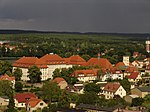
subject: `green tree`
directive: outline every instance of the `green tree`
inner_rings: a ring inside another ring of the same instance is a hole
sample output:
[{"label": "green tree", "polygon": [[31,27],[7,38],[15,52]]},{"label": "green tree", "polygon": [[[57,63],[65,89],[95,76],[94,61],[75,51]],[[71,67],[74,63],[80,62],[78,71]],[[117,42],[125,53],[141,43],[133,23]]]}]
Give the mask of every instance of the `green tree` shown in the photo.
[{"label": "green tree", "polygon": [[29,75],[28,76],[30,80],[31,83],[36,83],[41,82],[41,74],[42,74],[40,70],[37,66],[33,66],[29,68],[28,71]]},{"label": "green tree", "polygon": [[126,91],[128,94],[130,91],[131,86],[130,82],[129,82],[127,77],[123,78],[125,79],[119,81],[122,86]]},{"label": "green tree", "polygon": [[15,91],[17,92],[22,91],[23,85],[21,82],[16,81],[15,86]]},{"label": "green tree", "polygon": [[99,93],[101,89],[100,88],[97,84],[93,83],[89,83],[85,85],[84,91],[87,92],[92,92]]},{"label": "green tree", "polygon": [[13,90],[11,82],[6,80],[2,80],[4,81],[0,81],[0,96],[8,96],[9,100],[8,111],[11,110],[13,112],[14,110],[14,103],[13,94]]},{"label": "green tree", "polygon": [[6,61],[0,61],[0,75],[4,75],[6,73],[10,73],[7,75],[11,75],[12,71],[12,67],[10,63]]},{"label": "green tree", "polygon": [[58,101],[58,99],[59,99],[61,95],[61,91],[58,85],[54,82],[50,81],[51,82],[45,82],[42,88],[42,98],[49,103]]},{"label": "green tree", "polygon": [[85,92],[85,94],[83,94],[79,95],[79,102],[78,103],[91,104],[96,104],[97,103],[99,98],[97,94],[94,92]]},{"label": "green tree", "polygon": [[17,67],[13,73],[13,76],[15,76],[15,80],[18,81],[20,81],[23,73],[22,74],[22,70],[18,68]]},{"label": "green tree", "polygon": [[144,97],[144,101],[143,101],[142,105],[150,109],[150,95],[149,94]]},{"label": "green tree", "polygon": [[142,98],[133,98],[132,103],[131,105],[134,106],[141,106],[144,101],[144,99]]}]

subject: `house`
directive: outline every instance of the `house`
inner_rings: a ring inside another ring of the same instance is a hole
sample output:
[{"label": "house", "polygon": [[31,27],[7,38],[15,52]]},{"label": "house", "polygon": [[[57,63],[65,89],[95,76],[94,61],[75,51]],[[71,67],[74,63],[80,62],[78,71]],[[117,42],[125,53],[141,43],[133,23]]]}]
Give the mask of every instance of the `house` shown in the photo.
[{"label": "house", "polygon": [[132,95],[137,95],[142,98],[143,98],[147,95],[150,94],[150,86],[146,87],[140,87],[132,89],[131,92]]},{"label": "house", "polygon": [[114,80],[117,79],[121,79],[122,81],[123,77],[123,72],[119,69],[115,67],[113,67],[112,69],[111,67],[110,73],[110,75],[111,73],[110,78]]},{"label": "house", "polygon": [[128,77],[127,75],[129,82],[133,82],[137,83],[140,79],[141,81],[142,79],[140,75],[140,73],[135,71],[136,72],[132,72]]},{"label": "house", "polygon": [[134,98],[138,98],[140,96],[136,95],[128,95],[124,97],[124,100],[129,103],[132,103],[132,101]]},{"label": "house", "polygon": [[64,80],[66,79],[58,77],[54,79],[53,82],[56,82],[60,88],[61,89],[65,89],[68,85],[68,83]]},{"label": "house", "polygon": [[48,106],[43,100],[36,98],[31,98],[26,102],[26,106],[27,112],[34,112],[32,111],[36,110],[40,108],[42,111],[43,108]]},{"label": "house", "polygon": [[131,74],[131,73],[136,72],[138,72],[138,68],[134,67],[127,67],[124,72],[124,77],[132,75]]},{"label": "house", "polygon": [[82,84],[74,84],[74,88],[76,89],[76,93],[81,94],[85,93],[84,92],[84,85]]},{"label": "house", "polygon": [[42,60],[36,57],[25,57],[25,56],[19,59],[13,63],[13,72],[17,67],[21,69],[23,74],[22,75],[21,80],[26,81],[30,80],[29,79],[28,74],[29,76],[28,71],[28,69],[33,66],[37,66],[40,70],[42,74],[41,75],[41,80],[44,81],[42,80],[47,80],[49,77],[48,71],[48,67],[46,63],[47,62],[45,62]]},{"label": "house", "polygon": [[48,67],[48,78],[52,78],[50,79],[54,78],[52,76],[55,69],[57,68],[61,69],[62,68],[67,68],[72,67],[72,66],[66,63],[65,59],[64,59],[58,55],[57,54],[49,53],[51,54],[47,54],[41,57],[40,59],[44,61],[44,63],[45,61]]},{"label": "house", "polygon": [[29,92],[27,93],[19,93],[14,96],[14,99],[15,107],[21,108],[22,107],[26,108],[24,107],[26,107],[26,103],[29,99],[33,98],[37,98],[38,97],[34,94]]},{"label": "house", "polygon": [[15,77],[11,76],[13,77],[6,75],[8,74],[5,74],[0,76],[0,80],[7,80],[11,82],[14,89],[15,85]]},{"label": "house", "polygon": [[146,73],[150,74],[150,64],[148,64],[147,66],[146,64],[145,73]]},{"label": "house", "polygon": [[91,70],[78,70],[74,71],[71,75],[73,77],[75,77],[80,81],[86,82],[90,81],[98,79],[97,78],[97,73],[98,69],[93,69]]},{"label": "house", "polygon": [[3,106],[8,106],[9,102],[9,98],[6,96],[0,96],[0,107]]},{"label": "house", "polygon": [[122,99],[125,95],[126,97],[126,92],[124,88],[119,84],[121,83],[116,82],[114,83],[107,83],[102,91],[102,93],[99,93],[103,95],[104,95],[106,99],[110,99],[114,97],[115,95],[119,95]]},{"label": "house", "polygon": [[82,66],[86,64],[86,62],[83,58],[78,55],[72,55],[74,56],[70,56],[69,58],[64,58],[66,63],[73,66],[78,65],[78,66]]},{"label": "house", "polygon": [[138,61],[136,60],[132,62],[132,64],[133,66],[138,68],[142,68],[144,65],[143,61]]}]

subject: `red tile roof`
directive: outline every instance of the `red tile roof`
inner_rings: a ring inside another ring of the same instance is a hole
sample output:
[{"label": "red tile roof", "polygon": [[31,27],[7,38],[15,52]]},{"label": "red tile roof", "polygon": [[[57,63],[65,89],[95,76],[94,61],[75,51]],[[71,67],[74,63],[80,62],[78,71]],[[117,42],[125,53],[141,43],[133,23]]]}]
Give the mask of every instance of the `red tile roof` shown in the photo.
[{"label": "red tile roof", "polygon": [[124,66],[126,65],[122,62],[119,62],[114,66],[119,67]]},{"label": "red tile roof", "polygon": [[11,77],[6,74],[5,75],[1,75],[0,78],[0,80],[7,80],[11,81],[15,80],[15,77]]},{"label": "red tile roof", "polygon": [[16,94],[14,98],[20,103],[27,103],[25,102],[31,98],[36,98],[38,97],[34,94],[29,92],[30,93],[20,93]]},{"label": "red tile roof", "polygon": [[72,56],[68,57],[70,58],[64,58],[67,64],[78,65],[85,65],[86,63],[86,61],[78,55],[74,55]]},{"label": "red tile roof", "polygon": [[[127,66],[123,63],[125,62],[119,62],[114,66],[116,67],[120,67]],[[133,64],[129,62],[129,66],[133,66]]]},{"label": "red tile roof", "polygon": [[119,84],[121,83],[107,83],[104,88],[104,91],[112,92],[115,93],[121,85]]},{"label": "red tile roof", "polygon": [[32,107],[35,107],[38,103],[42,101],[41,99],[33,98],[33,97],[29,99],[26,103],[27,106],[28,104]]},{"label": "red tile roof", "polygon": [[14,68],[15,67],[19,67],[28,68],[32,66],[36,66],[40,68],[47,68],[47,66],[46,62],[42,61],[44,60],[39,59],[36,57],[23,57],[19,59],[13,63]]},{"label": "red tile roof", "polygon": [[116,67],[112,67],[110,70],[110,72],[114,74],[119,74],[123,72]]},{"label": "red tile roof", "polygon": [[92,58],[88,60],[87,65],[88,66],[99,66],[106,69],[110,69],[112,66],[112,64],[105,58],[99,58],[101,59],[96,58]]},{"label": "red tile roof", "polygon": [[127,73],[131,73],[137,71],[137,68],[135,67],[129,67],[124,71]]},{"label": "red tile roof", "polygon": [[65,60],[63,58],[56,54],[48,54],[44,55],[44,56],[39,59],[41,59],[47,63],[48,64],[54,65],[61,64],[65,64]]},{"label": "red tile roof", "polygon": [[93,70],[78,70],[74,71],[71,75],[73,77],[84,77],[93,76],[97,76],[98,69],[96,70],[97,69]]},{"label": "red tile roof", "polygon": [[66,81],[64,80],[66,79],[58,77],[53,80],[54,83],[55,81],[58,85],[61,81]]},{"label": "red tile roof", "polygon": [[134,72],[130,74],[131,75],[127,77],[130,79],[136,79],[138,77],[139,73],[140,72]]}]

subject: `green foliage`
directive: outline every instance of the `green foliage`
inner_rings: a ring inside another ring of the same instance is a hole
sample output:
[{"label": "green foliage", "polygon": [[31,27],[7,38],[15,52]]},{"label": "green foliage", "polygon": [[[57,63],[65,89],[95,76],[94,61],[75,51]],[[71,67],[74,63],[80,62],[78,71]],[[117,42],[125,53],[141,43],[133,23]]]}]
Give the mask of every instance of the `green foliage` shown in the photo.
[{"label": "green foliage", "polygon": [[58,85],[54,82],[51,81],[49,82],[44,83],[43,87],[42,88],[42,97],[46,102],[50,102],[49,103],[58,101],[61,95],[61,91]]},{"label": "green foliage", "polygon": [[99,98],[97,94],[94,92],[85,92],[85,94],[83,94],[79,95],[79,99],[78,103],[89,104],[96,104],[96,102],[97,102]]},{"label": "green foliage", "polygon": [[58,107],[61,108],[69,108],[70,100],[69,93],[66,91],[62,91],[61,96],[59,99],[58,103]]},{"label": "green foliage", "polygon": [[28,76],[30,80],[31,83],[36,83],[41,82],[41,74],[42,74],[40,70],[37,66],[33,66],[29,68],[28,71],[29,75]]},{"label": "green foliage", "polygon": [[89,83],[85,85],[84,91],[87,92],[92,92],[99,93],[101,91],[99,86],[97,84],[93,83]]},{"label": "green foliage", "polygon": [[142,106],[144,106],[150,109],[150,95],[149,94],[144,97],[144,102],[143,100]]},{"label": "green foliage", "polygon": [[0,75],[4,75],[6,73],[9,75],[11,75],[12,69],[12,67],[10,63],[6,61],[0,61]]},{"label": "green foliage", "polygon": [[144,99],[142,98],[133,98],[132,103],[131,105],[134,106],[141,106],[144,101]]},{"label": "green foliage", "polygon": [[8,96],[9,100],[8,110],[6,110],[10,112],[9,110],[13,110],[11,111],[13,112],[14,108],[14,103],[13,94],[13,90],[11,82],[6,80],[2,80],[4,81],[0,81],[0,96]]},{"label": "green foliage", "polygon": [[127,77],[123,78],[125,79],[119,81],[120,83],[126,91],[128,94],[130,91],[131,86],[130,82],[129,82]]},{"label": "green foliage", "polygon": [[15,91],[17,92],[22,91],[23,85],[21,82],[16,81],[15,84]]},{"label": "green foliage", "polygon": [[122,55],[127,55],[131,56],[133,53],[135,51],[148,55],[145,51],[145,44],[143,40],[146,38],[138,38],[119,36],[104,35],[92,34],[63,34],[51,33],[49,34],[28,34],[4,35],[0,35],[0,39],[2,40],[13,41],[12,45],[16,45],[17,49],[12,50],[8,49],[7,53],[5,47],[0,47],[0,53],[1,57],[9,56],[14,57],[31,56],[35,56],[40,57],[48,53],[52,52],[64,57],[68,57],[74,54],[78,54],[82,56],[86,61],[90,57],[97,57],[97,53],[101,52],[105,54],[105,57],[107,57],[111,63],[115,63],[123,60],[120,57],[124,56]]},{"label": "green foliage", "polygon": [[13,76],[15,76],[15,80],[18,81],[20,81],[23,73],[22,74],[22,70],[18,68],[17,67],[13,73]]}]

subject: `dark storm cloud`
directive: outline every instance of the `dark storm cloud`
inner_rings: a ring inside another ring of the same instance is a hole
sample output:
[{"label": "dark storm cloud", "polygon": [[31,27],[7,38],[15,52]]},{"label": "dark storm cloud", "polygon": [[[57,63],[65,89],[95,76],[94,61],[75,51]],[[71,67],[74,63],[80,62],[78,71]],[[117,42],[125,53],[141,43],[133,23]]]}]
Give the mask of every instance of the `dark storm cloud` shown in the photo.
[{"label": "dark storm cloud", "polygon": [[0,0],[0,28],[7,28],[30,29],[40,30],[59,31],[69,31],[90,32],[145,32],[150,32],[150,1],[148,0]]}]

